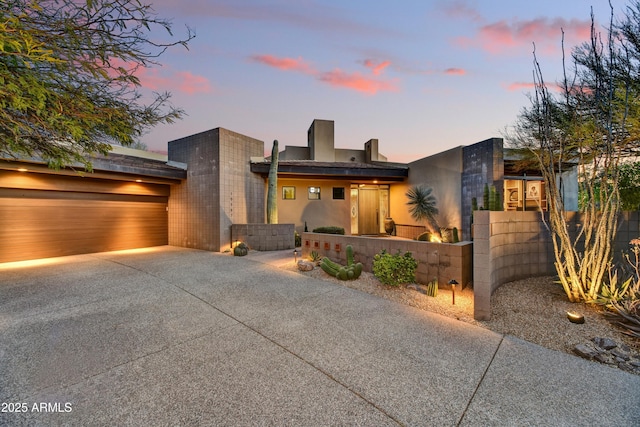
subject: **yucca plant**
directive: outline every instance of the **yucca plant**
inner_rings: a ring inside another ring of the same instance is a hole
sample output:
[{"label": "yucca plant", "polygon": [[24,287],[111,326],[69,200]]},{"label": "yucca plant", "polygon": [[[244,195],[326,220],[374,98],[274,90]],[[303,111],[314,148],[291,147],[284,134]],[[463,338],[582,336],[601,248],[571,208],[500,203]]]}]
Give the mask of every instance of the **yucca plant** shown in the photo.
[{"label": "yucca plant", "polygon": [[623,333],[633,337],[640,338],[640,299],[632,300],[628,299],[622,301],[611,303],[608,307],[611,311],[605,314],[612,323],[616,324],[624,329]]},{"label": "yucca plant", "polygon": [[626,259],[631,268],[631,277],[620,283],[618,279],[618,271],[610,267],[608,283],[602,285],[600,293],[596,302],[605,306],[608,311],[605,315],[609,320],[625,329],[624,333],[634,337],[640,338],[640,239],[633,239],[630,243],[632,246],[631,251],[634,255],[633,261],[628,254],[624,254]]},{"label": "yucca plant", "polygon": [[437,206],[437,200],[433,193],[432,188],[424,185],[415,185],[407,191],[406,196],[408,199],[407,204],[409,207],[409,212],[414,219],[419,222],[426,221],[430,229],[439,233],[440,233],[440,228],[435,217],[439,212]]}]

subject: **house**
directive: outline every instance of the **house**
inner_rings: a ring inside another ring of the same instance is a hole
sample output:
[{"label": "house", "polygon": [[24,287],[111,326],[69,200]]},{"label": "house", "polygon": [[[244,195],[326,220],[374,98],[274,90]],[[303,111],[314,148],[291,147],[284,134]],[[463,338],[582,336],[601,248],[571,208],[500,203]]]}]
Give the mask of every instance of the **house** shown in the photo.
[{"label": "house", "polygon": [[[93,161],[94,173],[78,173],[73,167],[54,172],[37,159],[0,159],[0,221],[3,225],[0,262],[168,244],[217,252],[227,250],[234,242],[233,227],[242,224],[264,224],[269,160],[264,158],[265,142],[222,128],[217,128],[168,142],[168,156],[117,147],[107,156],[97,156]],[[389,162],[379,150],[379,142],[375,138],[365,142],[362,150],[336,148],[334,142],[334,121],[314,120],[307,131],[307,146],[286,146],[279,155],[278,182],[279,228],[265,240],[278,241],[278,248],[292,247],[293,241],[291,225],[299,232],[322,226],[340,226],[353,235],[378,235],[386,233],[385,220],[393,217],[398,235],[413,238],[425,227],[416,223],[408,213],[405,194],[411,185],[424,184],[432,187],[438,200],[438,222],[442,227],[458,227],[461,239],[471,240],[472,199],[482,200],[485,185],[493,185],[503,197],[505,209],[544,209],[544,187],[540,178],[534,176],[504,175],[513,159],[506,157],[501,138],[493,138],[468,146],[458,147],[405,164]]]}]

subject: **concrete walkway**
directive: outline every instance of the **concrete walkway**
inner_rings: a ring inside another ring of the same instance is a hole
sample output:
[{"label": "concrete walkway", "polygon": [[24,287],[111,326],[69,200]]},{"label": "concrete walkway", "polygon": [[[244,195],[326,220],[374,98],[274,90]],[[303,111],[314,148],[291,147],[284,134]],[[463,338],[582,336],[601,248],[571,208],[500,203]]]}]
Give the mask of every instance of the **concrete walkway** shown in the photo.
[{"label": "concrete walkway", "polygon": [[0,425],[173,425],[277,426],[394,425],[461,426],[514,425],[628,426],[640,425],[640,377],[431,313],[425,312],[327,282],[280,270],[264,258],[232,256],[171,247],[107,253],[52,259],[37,265],[0,263]]}]

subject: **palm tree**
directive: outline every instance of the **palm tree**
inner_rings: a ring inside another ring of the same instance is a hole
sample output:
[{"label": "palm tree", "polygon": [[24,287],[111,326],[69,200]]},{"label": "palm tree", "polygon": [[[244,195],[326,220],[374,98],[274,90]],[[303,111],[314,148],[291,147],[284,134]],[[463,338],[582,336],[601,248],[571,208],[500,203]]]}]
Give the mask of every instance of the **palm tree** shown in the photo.
[{"label": "palm tree", "polygon": [[432,188],[424,185],[415,185],[408,190],[406,194],[408,200],[409,212],[414,219],[419,222],[426,221],[431,229],[439,234],[440,234],[440,229],[435,218],[439,211],[436,206],[437,200],[433,194]]}]

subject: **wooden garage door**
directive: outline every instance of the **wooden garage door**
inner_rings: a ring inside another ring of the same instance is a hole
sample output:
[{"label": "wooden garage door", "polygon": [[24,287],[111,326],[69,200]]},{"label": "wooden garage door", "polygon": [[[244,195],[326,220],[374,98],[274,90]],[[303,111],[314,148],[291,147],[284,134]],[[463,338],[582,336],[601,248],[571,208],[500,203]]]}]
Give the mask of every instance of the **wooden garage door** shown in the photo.
[{"label": "wooden garage door", "polygon": [[[167,211],[168,185],[166,191],[138,191],[145,194],[117,194],[112,185],[106,183],[102,186],[106,192],[52,191],[0,188],[0,262],[14,261],[97,252],[164,245],[168,243]],[[95,191],[96,182],[92,182]]]}]

